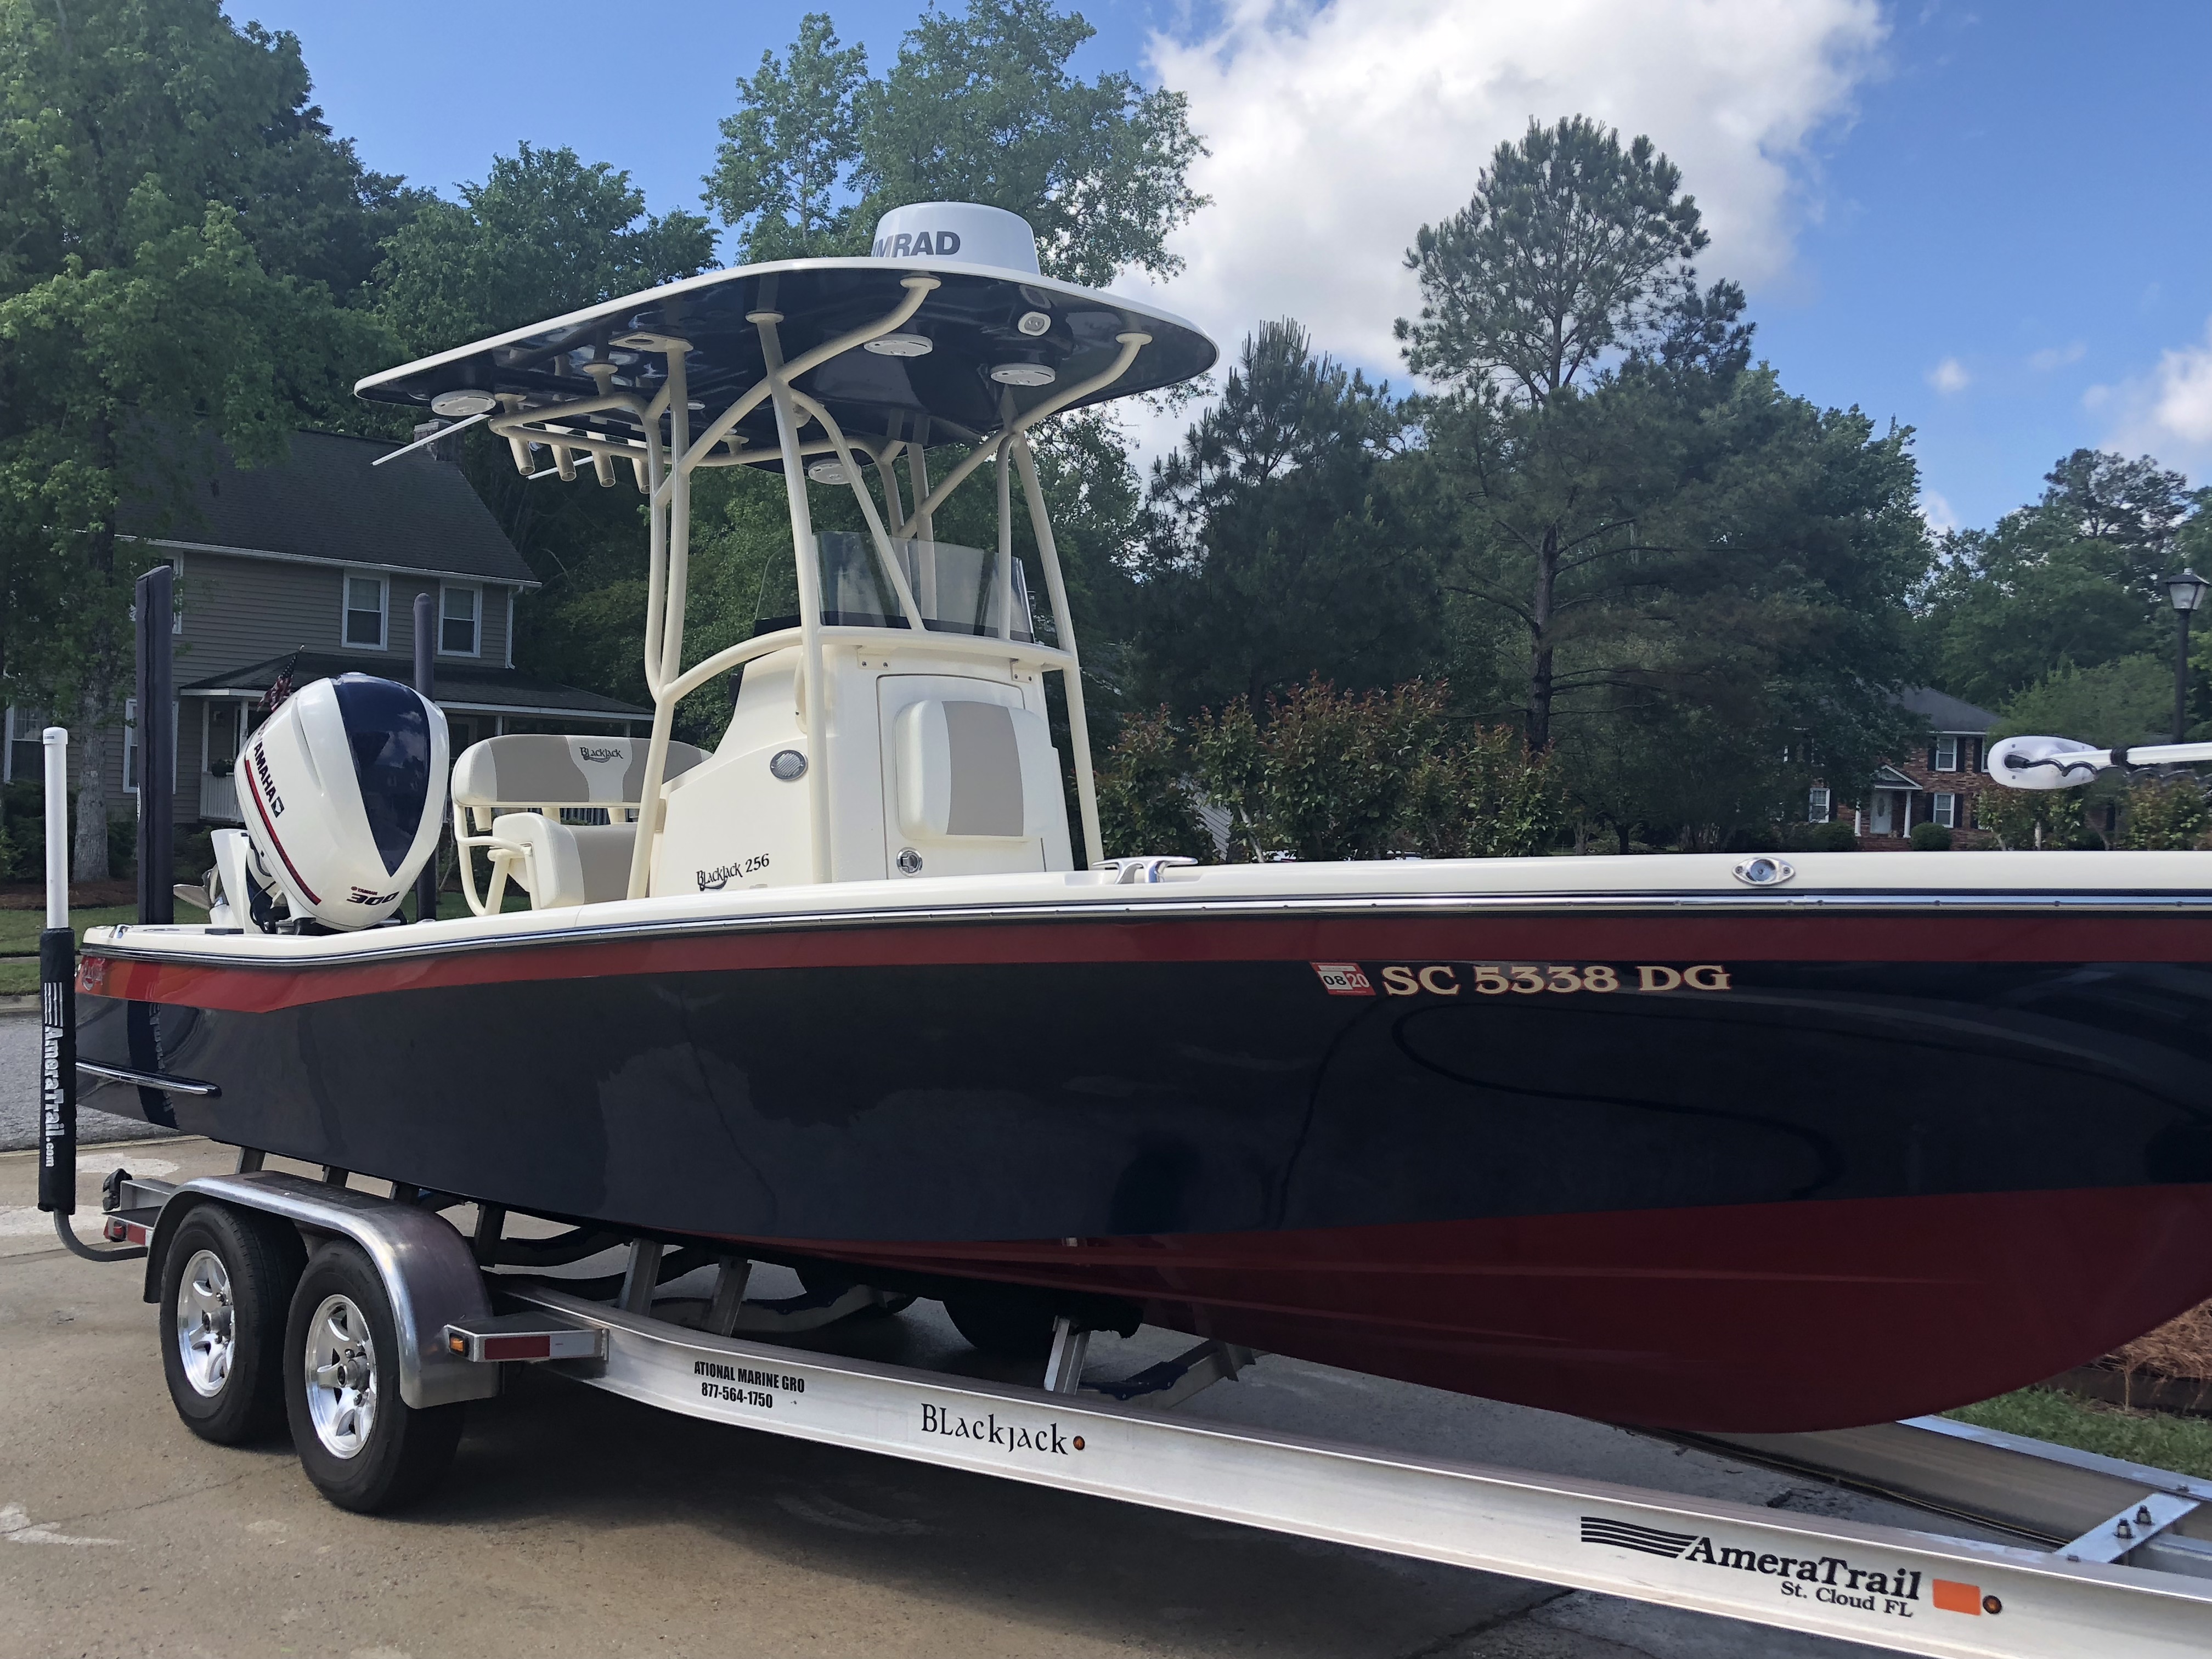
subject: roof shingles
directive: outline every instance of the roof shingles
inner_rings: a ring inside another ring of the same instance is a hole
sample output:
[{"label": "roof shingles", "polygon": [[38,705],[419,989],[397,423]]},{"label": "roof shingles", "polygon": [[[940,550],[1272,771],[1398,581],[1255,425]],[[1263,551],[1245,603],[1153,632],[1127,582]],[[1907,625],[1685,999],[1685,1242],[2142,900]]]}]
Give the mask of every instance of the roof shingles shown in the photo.
[{"label": "roof shingles", "polygon": [[293,433],[287,463],[240,470],[225,453],[191,494],[191,506],[165,514],[151,502],[126,501],[119,518],[126,534],[341,563],[434,572],[535,586],[538,580],[458,467],[420,451],[380,467],[372,464],[398,447],[390,442],[319,432]]}]

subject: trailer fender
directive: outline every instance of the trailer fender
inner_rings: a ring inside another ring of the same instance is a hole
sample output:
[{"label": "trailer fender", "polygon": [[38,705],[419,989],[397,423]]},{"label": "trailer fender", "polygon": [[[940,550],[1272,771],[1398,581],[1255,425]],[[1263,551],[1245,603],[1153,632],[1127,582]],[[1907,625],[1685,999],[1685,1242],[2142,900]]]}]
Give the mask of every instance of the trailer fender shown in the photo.
[{"label": "trailer fender", "polygon": [[447,1323],[488,1320],[491,1310],[479,1269],[462,1235],[434,1212],[296,1175],[264,1171],[199,1177],[182,1184],[164,1205],[149,1242],[145,1299],[157,1300],[166,1246],[184,1218],[198,1204],[217,1202],[276,1216],[295,1224],[311,1237],[343,1237],[359,1246],[375,1267],[392,1304],[398,1338],[400,1394],[406,1405],[421,1409],[495,1395],[499,1367],[470,1361],[449,1352],[444,1335]]}]

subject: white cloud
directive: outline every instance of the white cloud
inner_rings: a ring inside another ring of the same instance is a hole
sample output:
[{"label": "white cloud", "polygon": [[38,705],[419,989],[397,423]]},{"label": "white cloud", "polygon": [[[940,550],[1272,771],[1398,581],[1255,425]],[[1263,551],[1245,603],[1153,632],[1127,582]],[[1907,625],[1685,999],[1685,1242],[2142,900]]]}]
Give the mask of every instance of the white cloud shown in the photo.
[{"label": "white cloud", "polygon": [[1149,54],[1159,81],[1189,95],[1191,121],[1212,151],[1194,168],[1193,185],[1214,198],[1175,241],[1188,268],[1156,296],[1214,332],[1228,351],[1258,319],[1290,314],[1310,326],[1318,347],[1386,374],[1400,363],[1391,322],[1417,312],[1419,294],[1401,258],[1419,228],[1464,207],[1494,147],[1539,121],[1582,112],[1651,139],[1681,167],[1714,240],[1702,267],[1758,287],[1789,274],[1796,226],[1811,210],[1800,171],[1811,136],[1849,112],[1852,88],[1870,71],[1885,29],[1875,0],[1687,0],[1667,7],[1626,0],[1231,0],[1219,31],[1198,40],[1156,35]]},{"label": "white cloud", "polygon": [[2037,372],[2047,372],[2080,361],[2086,354],[2086,343],[2077,340],[2062,347],[2045,348],[2031,355],[2027,361],[2030,368]]},{"label": "white cloud", "polygon": [[1955,531],[1960,527],[1958,515],[1945,496],[1933,489],[1921,492],[1918,506],[1930,532],[1940,533]]},{"label": "white cloud", "polygon": [[2112,386],[2092,386],[2083,398],[2085,407],[2114,410],[2114,423],[2105,444],[2126,453],[2148,453],[2170,465],[2185,468],[2200,480],[2212,474],[2212,320],[2208,320],[2203,342],[2164,351],[2156,368],[2148,374]]},{"label": "white cloud", "polygon": [[1926,381],[1941,393],[1952,394],[1963,391],[1971,384],[1972,377],[1962,363],[1955,357],[1947,356],[1925,375]]}]

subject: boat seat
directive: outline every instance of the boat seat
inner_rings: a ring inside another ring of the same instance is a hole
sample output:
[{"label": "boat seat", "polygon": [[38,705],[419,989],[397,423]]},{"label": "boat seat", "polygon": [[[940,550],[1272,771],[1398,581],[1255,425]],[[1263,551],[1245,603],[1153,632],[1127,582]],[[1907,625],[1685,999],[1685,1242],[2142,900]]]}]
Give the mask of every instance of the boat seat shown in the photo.
[{"label": "boat seat", "polygon": [[[476,915],[497,914],[510,878],[530,895],[533,909],[615,901],[626,896],[648,744],[647,739],[516,733],[485,739],[465,750],[453,766],[451,787],[465,896]],[[704,760],[704,751],[686,743],[669,743],[664,777],[673,778]],[[473,857],[479,850],[487,856],[491,873],[484,896],[477,893]]]}]

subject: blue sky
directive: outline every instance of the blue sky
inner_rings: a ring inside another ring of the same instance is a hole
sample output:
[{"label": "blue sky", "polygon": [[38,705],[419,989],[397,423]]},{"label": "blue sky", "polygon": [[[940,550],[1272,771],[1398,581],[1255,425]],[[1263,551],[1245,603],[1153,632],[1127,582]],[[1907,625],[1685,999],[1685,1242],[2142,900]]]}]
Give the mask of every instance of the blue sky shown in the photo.
[{"label": "blue sky", "polygon": [[[1388,324],[1413,303],[1395,258],[1419,224],[1462,204],[1489,147],[1536,118],[1582,110],[1651,137],[1680,161],[1716,233],[1705,270],[1747,280],[1764,354],[1796,392],[1914,426],[1931,519],[1973,526],[2032,497],[2055,458],[2081,444],[2145,451],[2212,482],[2212,6],[2196,0],[2087,6],[2021,0],[1996,8],[1853,0],[1684,0],[1671,8],[1638,0],[1227,0],[1214,8],[1091,0],[1079,7],[1101,31],[1078,67],[1122,69],[1186,89],[1214,152],[1198,182],[1216,198],[1179,240],[1190,268],[1158,293],[1231,344],[1259,317],[1288,311],[1312,325],[1318,345],[1398,380]],[[525,137],[629,168],[655,208],[694,207],[737,79],[794,33],[799,8],[692,9],[666,40],[649,11],[544,0],[529,8],[393,0],[372,9],[331,0],[233,0],[232,15],[297,33],[326,113],[370,165],[447,191]],[[830,3],[840,33],[888,61],[915,5]]]}]

